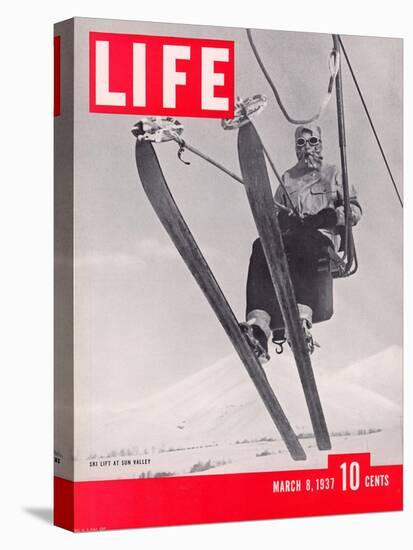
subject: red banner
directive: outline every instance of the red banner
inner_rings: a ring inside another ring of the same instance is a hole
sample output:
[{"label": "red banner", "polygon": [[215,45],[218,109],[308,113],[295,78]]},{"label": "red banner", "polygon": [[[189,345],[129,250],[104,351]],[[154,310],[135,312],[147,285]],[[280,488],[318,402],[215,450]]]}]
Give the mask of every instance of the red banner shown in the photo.
[{"label": "red banner", "polygon": [[234,41],[172,37],[90,32],[90,111],[96,113],[141,114],[193,117],[232,118],[234,110]]},{"label": "red banner", "polygon": [[75,531],[85,531],[141,527],[266,519],[337,514],[402,510],[403,502],[402,486],[403,470],[402,465],[380,466],[370,466],[370,454],[329,455],[327,469],[235,474],[82,482],[73,482],[55,477],[55,525]]}]

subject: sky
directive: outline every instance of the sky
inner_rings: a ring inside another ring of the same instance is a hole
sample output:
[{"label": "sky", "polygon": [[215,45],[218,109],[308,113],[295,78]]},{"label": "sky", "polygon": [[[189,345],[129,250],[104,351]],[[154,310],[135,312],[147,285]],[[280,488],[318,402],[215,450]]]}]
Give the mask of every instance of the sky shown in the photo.
[{"label": "sky", "polygon": [[[295,164],[294,127],[285,120],[253,56],[244,29],[87,20],[78,20],[76,51],[75,114],[75,320],[76,398],[79,409],[108,407],[115,410],[131,407],[138,401],[232,354],[232,345],[154,213],[141,187],[134,158],[134,139],[130,131],[138,116],[88,113],[88,77],[87,34],[90,30],[235,39],[236,94],[244,97],[258,93],[266,94],[270,103],[254,122],[280,173]],[[343,75],[349,180],[357,188],[364,215],[354,232],[360,268],[352,278],[334,282],[334,318],[313,328],[321,347],[313,356],[313,367],[335,371],[392,345],[402,344],[402,210],[394,192],[355,88],[343,61]],[[251,245],[257,234],[242,185],[188,152],[182,156],[192,164],[186,166],[178,160],[176,143],[155,145],[165,175],[178,204],[238,319],[243,321],[245,306],[245,287]],[[346,36],[342,37],[401,192],[402,188],[402,41],[398,39]],[[332,45],[331,35],[257,30],[253,34],[258,50],[292,117],[308,118],[317,111],[329,80],[328,58]],[[185,140],[239,174],[235,132],[223,132],[218,119],[183,118]],[[325,162],[340,164],[334,96],[321,120]],[[271,368],[277,369],[275,352]]]}]

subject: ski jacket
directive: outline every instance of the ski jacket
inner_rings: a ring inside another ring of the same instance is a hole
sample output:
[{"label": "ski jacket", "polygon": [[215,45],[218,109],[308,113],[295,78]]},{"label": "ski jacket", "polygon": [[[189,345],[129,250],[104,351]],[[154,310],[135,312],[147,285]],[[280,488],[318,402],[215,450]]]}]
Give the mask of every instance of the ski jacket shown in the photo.
[{"label": "ski jacket", "polygon": [[[291,209],[291,201],[301,218],[314,215],[327,208],[335,209],[344,205],[344,198],[341,178],[337,166],[324,164],[318,169],[309,169],[304,171],[298,164],[285,172],[282,177],[285,188],[291,200],[289,200],[283,188],[279,186],[274,196],[275,204],[281,204]],[[357,193],[355,188],[351,185],[350,194],[350,205],[352,217],[352,224],[356,225],[361,218],[362,210],[357,198]],[[337,248],[339,243],[338,227],[318,230],[331,239]]]}]

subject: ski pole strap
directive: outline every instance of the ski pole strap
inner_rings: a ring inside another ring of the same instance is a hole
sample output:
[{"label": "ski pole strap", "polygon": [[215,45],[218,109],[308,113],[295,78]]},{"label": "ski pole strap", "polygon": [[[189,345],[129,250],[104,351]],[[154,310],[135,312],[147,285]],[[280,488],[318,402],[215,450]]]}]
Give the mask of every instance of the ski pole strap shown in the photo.
[{"label": "ski pole strap", "polygon": [[340,65],[340,59],[339,52],[335,49],[332,50],[329,57],[329,63],[330,77],[327,92],[325,96],[321,102],[320,107],[317,113],[308,119],[293,119],[288,113],[282,101],[278,91],[275,85],[265,67],[258,52],[252,37],[251,29],[246,29],[249,42],[258,63],[265,77],[273,92],[277,102],[283,114],[289,123],[298,125],[311,123],[319,119],[325,110],[331,98],[334,84]]}]

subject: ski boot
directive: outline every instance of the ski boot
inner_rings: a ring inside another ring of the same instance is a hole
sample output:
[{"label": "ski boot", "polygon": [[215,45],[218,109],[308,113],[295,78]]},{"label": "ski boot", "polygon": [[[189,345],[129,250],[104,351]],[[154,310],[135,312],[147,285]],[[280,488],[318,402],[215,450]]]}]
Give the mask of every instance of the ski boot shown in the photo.
[{"label": "ski boot", "polygon": [[241,330],[245,335],[248,342],[254,354],[258,359],[261,364],[265,364],[270,360],[270,356],[268,353],[268,339],[265,333],[258,325],[247,322],[241,322],[240,325]]}]

